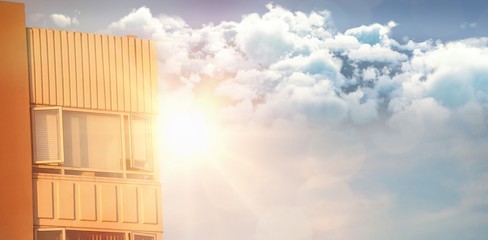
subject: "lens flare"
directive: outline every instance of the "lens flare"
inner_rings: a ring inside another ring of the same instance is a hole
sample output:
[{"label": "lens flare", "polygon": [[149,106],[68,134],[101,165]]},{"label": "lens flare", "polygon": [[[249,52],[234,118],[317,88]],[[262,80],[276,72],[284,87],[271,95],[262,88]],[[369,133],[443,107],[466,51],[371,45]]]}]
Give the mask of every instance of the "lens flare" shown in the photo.
[{"label": "lens flare", "polygon": [[191,162],[203,160],[211,154],[215,140],[215,126],[210,122],[210,117],[201,111],[193,110],[178,110],[165,113],[165,115],[160,121],[161,130],[160,135],[161,148],[163,151],[162,155],[168,157],[167,161],[183,163],[191,161]]}]

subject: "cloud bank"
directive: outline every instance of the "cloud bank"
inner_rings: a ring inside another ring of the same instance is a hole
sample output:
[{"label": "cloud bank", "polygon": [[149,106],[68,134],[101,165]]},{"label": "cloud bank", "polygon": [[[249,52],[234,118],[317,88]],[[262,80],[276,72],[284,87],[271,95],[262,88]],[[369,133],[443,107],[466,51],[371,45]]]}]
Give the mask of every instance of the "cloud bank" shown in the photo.
[{"label": "cloud bank", "polygon": [[166,187],[166,237],[178,239],[192,239],[203,236],[215,239],[446,239],[465,238],[469,232],[472,240],[487,235],[488,216],[486,194],[488,143],[488,39],[481,38],[452,41],[398,42],[388,36],[398,23],[392,22],[360,26],[341,33],[334,29],[330,11],[294,12],[272,5],[267,5],[268,10],[263,16],[254,13],[244,16],[240,22],[224,22],[191,29],[182,18],[164,15],[154,16],[146,6],[137,9],[109,26],[104,32],[119,35],[134,34],[157,42],[163,102],[205,102],[213,107],[218,114],[219,124],[225,127],[223,151],[214,159],[216,168],[203,164],[190,170],[172,169],[169,165],[163,173],[163,183]]}]

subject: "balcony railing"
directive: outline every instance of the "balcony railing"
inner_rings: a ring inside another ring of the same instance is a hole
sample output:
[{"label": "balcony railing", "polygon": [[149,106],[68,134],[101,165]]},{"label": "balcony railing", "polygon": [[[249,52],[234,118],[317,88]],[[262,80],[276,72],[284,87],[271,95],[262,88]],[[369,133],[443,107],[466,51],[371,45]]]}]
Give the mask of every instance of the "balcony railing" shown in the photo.
[{"label": "balcony railing", "polygon": [[[140,231],[154,231],[158,232],[162,230],[161,193],[160,182],[154,179],[154,174],[145,173],[106,171],[101,172],[92,170],[75,169],[59,167],[35,166],[33,177],[34,199],[34,226],[59,226],[71,228],[82,228]],[[151,176],[152,180],[140,179]]]},{"label": "balcony railing", "polygon": [[78,168],[68,167],[53,165],[33,165],[33,173],[42,175],[44,174],[53,175],[79,176],[92,177],[115,178],[122,179],[145,180],[156,180],[155,173],[151,172],[142,171],[122,170],[106,170],[83,168]]}]

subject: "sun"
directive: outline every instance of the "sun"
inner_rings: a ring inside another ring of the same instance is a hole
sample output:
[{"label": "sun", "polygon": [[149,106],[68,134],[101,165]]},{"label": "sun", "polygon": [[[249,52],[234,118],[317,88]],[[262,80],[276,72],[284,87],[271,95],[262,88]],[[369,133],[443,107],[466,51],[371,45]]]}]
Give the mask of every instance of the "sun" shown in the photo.
[{"label": "sun", "polygon": [[180,110],[166,113],[164,117],[160,121],[160,125],[162,125],[162,129],[160,139],[162,139],[163,149],[171,156],[177,161],[187,160],[189,158],[203,157],[210,153],[214,139],[214,127],[208,116],[201,111],[193,110]]}]

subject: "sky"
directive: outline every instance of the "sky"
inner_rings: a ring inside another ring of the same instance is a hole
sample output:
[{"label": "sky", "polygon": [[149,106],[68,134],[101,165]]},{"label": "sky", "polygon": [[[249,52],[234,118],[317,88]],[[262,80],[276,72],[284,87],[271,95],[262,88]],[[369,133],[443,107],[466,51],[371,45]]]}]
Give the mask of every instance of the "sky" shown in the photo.
[{"label": "sky", "polygon": [[266,239],[305,240],[334,239],[484,239],[488,232],[488,1],[417,0],[311,1],[212,0],[154,1],[25,1],[27,26],[122,35],[131,34],[154,41],[158,48],[162,120],[180,111],[197,113],[206,121],[208,145],[205,150],[189,154],[172,152],[165,144],[160,145],[163,200],[164,239],[262,240]]}]

